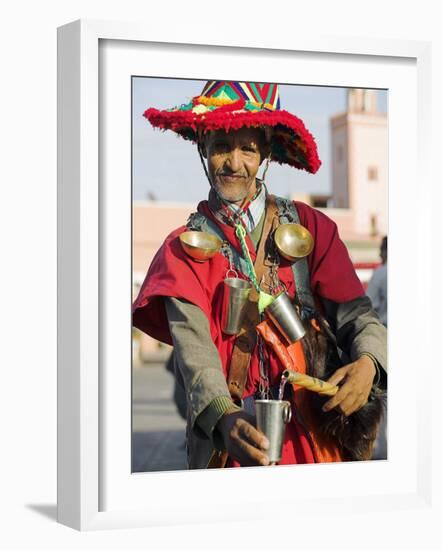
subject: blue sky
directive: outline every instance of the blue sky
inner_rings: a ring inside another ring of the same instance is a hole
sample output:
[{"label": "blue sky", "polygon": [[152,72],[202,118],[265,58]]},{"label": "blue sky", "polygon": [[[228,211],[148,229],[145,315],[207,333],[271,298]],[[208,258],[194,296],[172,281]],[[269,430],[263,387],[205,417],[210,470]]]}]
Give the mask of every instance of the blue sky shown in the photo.
[{"label": "blue sky", "polygon": [[[170,131],[163,132],[152,128],[142,114],[149,107],[162,109],[188,102],[192,97],[199,95],[204,85],[205,81],[133,77],[133,200],[144,200],[150,194],[160,201],[187,202],[195,203],[207,197],[208,185],[195,145],[180,138]],[[317,194],[328,194],[331,188],[330,132],[329,125],[330,116],[345,111],[347,88],[308,86],[280,85],[281,107],[299,117],[315,138],[322,164],[318,172],[314,175],[286,166],[271,163],[266,178],[270,192],[286,197],[292,192],[307,192]],[[387,112],[387,92],[378,90],[376,94],[379,112]]]}]

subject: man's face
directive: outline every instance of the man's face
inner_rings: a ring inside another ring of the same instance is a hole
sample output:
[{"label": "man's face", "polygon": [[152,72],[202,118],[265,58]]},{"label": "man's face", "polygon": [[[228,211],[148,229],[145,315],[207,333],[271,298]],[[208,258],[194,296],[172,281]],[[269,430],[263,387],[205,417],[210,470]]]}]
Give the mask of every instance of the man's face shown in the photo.
[{"label": "man's face", "polygon": [[205,147],[208,163],[209,176],[213,186],[222,198],[230,202],[239,204],[253,197],[256,190],[256,183],[255,179],[262,160],[262,149],[260,139],[260,131],[255,128],[242,128],[237,131],[227,133],[223,130],[210,132],[205,139]]}]

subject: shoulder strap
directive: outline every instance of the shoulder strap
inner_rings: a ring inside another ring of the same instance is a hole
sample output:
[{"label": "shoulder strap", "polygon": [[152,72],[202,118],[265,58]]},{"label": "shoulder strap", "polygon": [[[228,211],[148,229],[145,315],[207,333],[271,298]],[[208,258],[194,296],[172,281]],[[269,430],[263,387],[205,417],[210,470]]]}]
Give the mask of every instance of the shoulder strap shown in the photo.
[{"label": "shoulder strap", "polygon": [[[302,317],[306,318],[311,316],[315,309],[315,304],[310,286],[310,279],[307,259],[305,257],[299,259],[292,264],[292,270],[297,292],[298,298],[301,305]],[[276,197],[276,203],[278,207],[279,219],[280,223],[293,223],[300,224],[300,218],[295,204],[291,201],[280,197]]]},{"label": "shoulder strap", "polygon": [[224,239],[224,235],[221,228],[214,222],[204,215],[198,212],[194,212],[189,215],[186,225],[190,230],[199,231],[206,231],[216,235],[223,240]]}]

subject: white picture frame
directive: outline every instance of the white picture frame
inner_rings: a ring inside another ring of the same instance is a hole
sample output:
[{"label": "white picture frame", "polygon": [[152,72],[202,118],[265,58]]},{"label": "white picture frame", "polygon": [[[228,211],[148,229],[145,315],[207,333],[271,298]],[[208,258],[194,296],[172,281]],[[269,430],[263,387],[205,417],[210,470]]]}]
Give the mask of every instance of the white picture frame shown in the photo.
[{"label": "white picture frame", "polygon": [[[228,506],[232,483],[238,484],[238,475],[246,485],[271,487],[294,482],[297,494],[280,496],[277,492],[242,492],[234,495],[238,510],[235,520],[249,520],[266,511],[267,517],[277,518],[279,507],[270,504],[287,505],[298,514],[320,513],[337,504],[342,514],[354,507],[367,512],[429,506],[431,500],[430,435],[427,422],[431,405],[420,384],[408,387],[404,379],[413,375],[412,362],[430,347],[430,332],[407,344],[407,350],[402,349],[401,340],[409,327],[396,307],[409,287],[414,289],[413,299],[407,305],[410,318],[432,316],[424,293],[432,286],[431,239],[421,239],[429,230],[430,218],[425,206],[431,204],[429,173],[429,123],[431,115],[428,86],[430,75],[430,44],[423,42],[375,40],[351,37],[297,38],[281,37],[270,44],[237,40],[233,43],[193,44],[186,37],[153,31],[141,25],[98,21],[77,21],[59,28],[58,35],[58,522],[80,530],[164,525],[214,521],[214,511],[206,504],[211,494],[217,494],[216,521],[230,521]],[[121,75],[131,74],[139,58],[150,76],[205,77],[215,55],[222,75],[228,67],[234,80],[257,80],[258,68],[262,66],[262,80],[268,80],[279,59],[298,59],[300,69],[311,84],[333,85],[368,87],[397,78],[410,85],[399,94],[400,85],[393,83],[389,112],[391,129],[390,146],[390,201],[393,205],[401,192],[401,209],[390,208],[389,254],[390,278],[398,283],[389,289],[390,319],[389,340],[389,461],[380,463],[342,464],[213,471],[130,474],[130,443],[127,430],[130,423],[130,315],[130,261],[127,254],[130,249],[130,205],[125,184],[129,176],[127,123],[130,119],[130,103],[116,112],[111,122],[105,109],[127,97],[126,81],[120,90]],[[402,210],[412,211],[417,229],[405,242],[401,232],[408,219]],[[401,272],[402,262],[410,249],[414,250],[414,272]],[[420,362],[420,381],[430,383],[430,363]],[[408,111],[408,139],[400,136],[401,117]],[[406,436],[399,434],[400,422],[406,422],[410,432]],[[174,75],[167,71],[168,58],[175,58]],[[246,66],[237,63],[244,56],[255,60]],[[113,158],[112,173],[102,157]],[[107,269],[118,258],[121,269]],[[128,361],[126,375],[117,367]],[[351,75],[344,76],[346,64],[352,67]],[[400,155],[407,157],[407,167],[400,163]],[[117,135],[126,141],[119,143],[112,141]],[[262,64],[262,60],[271,58],[275,63]],[[419,186],[414,186],[419,165]],[[317,62],[320,72],[311,69]],[[120,178],[118,186],[111,178]],[[118,224],[112,222],[118,212]]]}]

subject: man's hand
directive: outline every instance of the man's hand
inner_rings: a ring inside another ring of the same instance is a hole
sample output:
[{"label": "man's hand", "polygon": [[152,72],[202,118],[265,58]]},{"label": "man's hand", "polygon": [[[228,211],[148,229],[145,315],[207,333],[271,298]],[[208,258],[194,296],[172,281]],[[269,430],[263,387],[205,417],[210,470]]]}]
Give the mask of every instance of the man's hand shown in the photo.
[{"label": "man's hand", "polygon": [[376,368],[371,358],[364,355],[356,361],[345,366],[337,370],[327,381],[332,384],[336,385],[344,381],[338,392],[329,400],[323,405],[323,411],[329,411],[336,407],[338,407],[346,417],[363,407],[367,402],[376,372]]},{"label": "man's hand", "polygon": [[226,412],[217,423],[216,428],[222,435],[227,452],[232,458],[237,460],[243,466],[253,466],[260,465],[265,466],[269,464],[269,460],[265,452],[269,448],[269,443],[266,437],[252,425],[254,421],[253,417],[242,411],[235,410],[234,412]]}]

